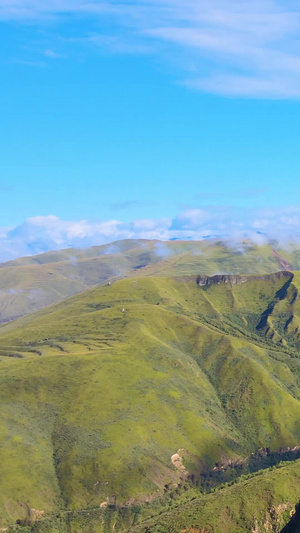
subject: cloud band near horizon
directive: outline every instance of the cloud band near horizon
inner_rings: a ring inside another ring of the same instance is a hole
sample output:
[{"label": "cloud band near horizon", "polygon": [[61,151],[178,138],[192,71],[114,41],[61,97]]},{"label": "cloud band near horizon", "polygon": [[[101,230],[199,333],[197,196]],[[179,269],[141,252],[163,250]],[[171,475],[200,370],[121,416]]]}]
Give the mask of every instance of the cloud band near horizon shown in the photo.
[{"label": "cloud band near horizon", "polygon": [[28,219],[22,224],[14,228],[3,228],[0,232],[0,261],[2,262],[19,257],[72,247],[79,248],[104,244],[123,239],[143,239],[167,241],[172,239],[189,240],[196,240],[220,238],[227,241],[235,246],[245,238],[260,246],[272,240],[277,242],[279,246],[285,247],[292,243],[300,244],[300,207],[291,207],[283,209],[271,209],[243,212],[237,211],[233,212],[227,208],[213,208],[209,210],[195,209],[190,209],[180,214],[173,219],[169,218],[138,220],[123,222],[118,220],[102,221],[65,221],[54,215],[33,217]]}]

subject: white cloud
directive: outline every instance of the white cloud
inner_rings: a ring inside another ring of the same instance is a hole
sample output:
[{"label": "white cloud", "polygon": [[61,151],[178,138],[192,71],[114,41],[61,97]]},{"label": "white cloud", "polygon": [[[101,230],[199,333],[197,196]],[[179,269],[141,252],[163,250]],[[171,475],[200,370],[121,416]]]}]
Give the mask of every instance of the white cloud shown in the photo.
[{"label": "white cloud", "polygon": [[[106,48],[118,53],[153,53],[173,63],[178,58],[178,68],[185,69],[187,74],[180,76],[188,87],[217,94],[247,97],[272,98],[300,98],[300,6],[298,0],[226,0],[140,0],[91,0],[87,2],[83,0],[0,0],[0,20],[22,20],[37,23],[42,19],[68,21],[72,15],[78,20],[78,14],[85,19],[86,34],[78,36],[77,42]],[[96,18],[109,21],[110,35],[94,34]],[[44,54],[50,58],[58,57],[50,45]]]},{"label": "white cloud", "polygon": [[300,243],[300,208],[292,207],[281,209],[253,211],[236,211],[226,208],[213,208],[204,210],[200,209],[190,209],[180,214],[173,219],[165,218],[157,219],[135,220],[131,222],[123,222],[118,220],[90,222],[85,220],[79,221],[65,221],[53,215],[28,218],[22,225],[12,229],[2,228],[0,232],[0,261],[4,261],[21,256],[32,255],[48,251],[71,247],[85,247],[103,244],[122,239],[146,239],[166,241],[172,239],[183,239],[200,240],[206,238],[222,238],[237,246],[243,239],[247,238],[258,244],[262,244],[274,239],[283,246],[288,246],[290,242]]},{"label": "white cloud", "polygon": [[298,99],[300,96],[300,77],[292,77],[287,78],[276,76],[267,78],[263,75],[256,77],[254,75],[250,76],[230,75],[224,75],[222,76],[212,76],[206,79],[199,79],[187,80],[183,83],[188,87],[220,95],[269,99]]},{"label": "white cloud", "polygon": [[47,58],[54,59],[58,59],[62,58],[62,56],[56,52],[51,49],[46,49],[45,51],[44,49],[44,54]]},{"label": "white cloud", "polygon": [[172,229],[176,230],[177,229],[184,229],[186,230],[199,228],[211,218],[211,214],[207,211],[199,209],[189,209],[179,215],[172,223]]},{"label": "white cloud", "polygon": [[152,231],[157,230],[161,231],[162,229],[166,230],[170,227],[172,220],[168,218],[164,219],[160,219],[156,220],[152,219],[136,220],[133,223],[133,229],[136,231]]}]

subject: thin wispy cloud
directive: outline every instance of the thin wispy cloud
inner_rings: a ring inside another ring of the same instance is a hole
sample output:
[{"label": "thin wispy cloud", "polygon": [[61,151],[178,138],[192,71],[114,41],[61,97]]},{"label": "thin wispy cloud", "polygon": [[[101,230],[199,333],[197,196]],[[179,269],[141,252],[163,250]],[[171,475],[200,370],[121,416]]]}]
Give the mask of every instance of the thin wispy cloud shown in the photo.
[{"label": "thin wispy cloud", "polygon": [[300,208],[296,207],[281,209],[270,209],[254,211],[236,210],[224,207],[223,209],[213,207],[209,209],[189,209],[174,218],[142,219],[125,222],[115,220],[92,222],[85,220],[77,221],[63,220],[53,215],[28,218],[23,224],[15,228],[0,228],[0,262],[26,255],[32,255],[48,251],[72,247],[84,247],[105,244],[122,239],[145,239],[167,241],[171,239],[196,240],[220,238],[235,246],[245,239],[249,239],[256,244],[264,244],[270,241],[276,242],[281,246],[285,247],[292,243],[300,244]]},{"label": "thin wispy cloud", "polygon": [[[177,81],[193,89],[222,95],[258,98],[300,98],[300,2],[289,0],[264,0],[249,2],[245,0],[159,0],[106,1],[62,0],[0,0],[0,19],[38,23],[43,20],[66,22],[72,15],[78,19],[78,15],[90,23],[90,31],[78,37],[97,46],[105,46],[109,50],[121,53],[137,53],[144,52],[156,54],[162,61],[172,60],[179,55]],[[108,20],[113,31],[110,35],[94,34],[94,24],[97,19],[103,21]]]},{"label": "thin wispy cloud", "polygon": [[62,56],[56,52],[50,49],[46,49],[45,51],[44,49],[44,54],[47,58],[54,59],[58,59],[62,58]]}]

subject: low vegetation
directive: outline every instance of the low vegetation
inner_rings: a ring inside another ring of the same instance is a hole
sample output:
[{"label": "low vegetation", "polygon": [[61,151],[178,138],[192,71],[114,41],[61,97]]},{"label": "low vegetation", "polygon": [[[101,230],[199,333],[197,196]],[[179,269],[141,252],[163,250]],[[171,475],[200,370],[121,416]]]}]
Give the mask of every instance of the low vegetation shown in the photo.
[{"label": "low vegetation", "polygon": [[239,274],[264,274],[284,269],[300,270],[300,251],[298,245],[290,246],[289,250],[273,250],[272,245],[258,246],[248,242],[235,246],[219,241],[173,241],[165,242],[141,240],[126,240],[82,250],[71,249],[49,252],[40,255],[22,258],[0,265],[0,323],[6,322],[60,301],[72,295],[77,294],[93,286],[129,276],[177,276],[196,274],[212,275],[216,273]]},{"label": "low vegetation", "polygon": [[[287,523],[288,516],[300,499],[298,461],[247,479],[240,477],[251,474],[251,457],[267,456],[279,459],[256,466],[267,468],[300,444],[300,360],[298,352],[299,273],[284,272],[276,275],[246,278],[242,283],[224,282],[199,286],[195,276],[160,277],[136,276],[89,290],[53,306],[0,327],[1,355],[0,396],[1,480],[0,503],[0,528],[13,526],[30,531],[107,532],[114,531],[175,532],[194,527],[204,531],[263,531],[262,521],[279,515],[277,529]],[[205,495],[225,483],[230,483],[219,492]],[[180,462],[170,460],[176,453]]]}]

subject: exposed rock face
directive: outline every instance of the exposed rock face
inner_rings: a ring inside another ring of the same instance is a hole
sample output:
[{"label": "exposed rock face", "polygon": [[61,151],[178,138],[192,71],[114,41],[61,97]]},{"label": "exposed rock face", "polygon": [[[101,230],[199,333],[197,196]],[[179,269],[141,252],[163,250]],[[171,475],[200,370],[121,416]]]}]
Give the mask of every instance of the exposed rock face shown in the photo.
[{"label": "exposed rock face", "polygon": [[102,509],[107,507],[108,505],[108,503],[109,502],[105,501],[101,503],[99,507]]},{"label": "exposed rock face", "polygon": [[181,456],[179,453],[182,450],[178,450],[178,451],[179,452],[173,455],[172,454],[171,461],[174,467],[178,470],[182,472],[186,472],[186,468],[184,467],[183,460]]},{"label": "exposed rock face", "polygon": [[293,274],[288,271],[281,271],[276,273],[263,276],[249,276],[222,274],[212,276],[200,275],[197,276],[196,281],[199,286],[206,286],[214,284],[228,283],[237,285],[242,284],[249,281],[262,280],[272,280],[284,278],[292,278]]},{"label": "exposed rock face", "polygon": [[282,528],[287,529],[283,526],[286,526],[286,521],[284,518],[286,511],[289,511],[289,516],[292,517],[295,515],[295,506],[291,503],[283,503],[276,506],[271,507],[267,512],[263,523],[259,524],[260,523],[256,520],[253,528],[252,529],[252,533],[261,533],[272,532],[283,531]]},{"label": "exposed rock face", "polygon": [[197,276],[196,281],[199,286],[205,286],[215,284],[227,283],[236,284],[240,284],[244,283],[248,281],[248,279],[246,276],[234,275],[227,275],[223,274],[225,275],[205,276]]},{"label": "exposed rock face", "polygon": [[31,520],[34,522],[42,519],[44,516],[45,511],[44,510],[40,510],[33,508],[31,508],[29,513],[30,515]]},{"label": "exposed rock face", "polygon": [[[249,530],[247,527],[247,531],[250,531],[250,526],[251,528],[251,533],[257,533],[280,532],[286,531],[286,512],[292,518],[295,514],[295,506],[291,502],[287,503],[282,503],[276,506],[273,506],[267,510],[265,517],[259,519],[255,519],[254,523],[251,527],[249,523]],[[196,526],[191,526],[186,529],[182,530],[181,533],[212,533],[215,531],[222,531],[218,528],[216,529],[209,525],[204,526],[206,527]],[[227,528],[226,531],[230,531]]]}]

